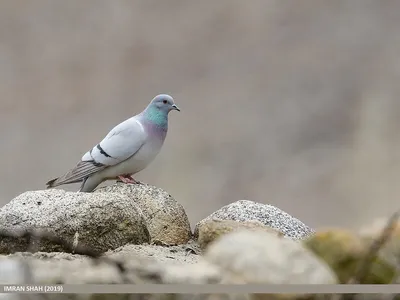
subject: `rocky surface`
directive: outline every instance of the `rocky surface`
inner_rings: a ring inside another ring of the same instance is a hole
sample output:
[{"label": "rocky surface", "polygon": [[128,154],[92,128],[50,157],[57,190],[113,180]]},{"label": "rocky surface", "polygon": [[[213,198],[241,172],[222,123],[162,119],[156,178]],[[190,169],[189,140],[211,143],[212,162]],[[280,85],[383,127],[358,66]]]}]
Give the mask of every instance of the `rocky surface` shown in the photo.
[{"label": "rocky surface", "polygon": [[255,283],[278,284],[330,284],[337,283],[336,276],[326,263],[311,252],[299,242],[288,239],[260,230],[241,230],[239,231],[230,233],[222,237],[208,248],[205,254],[206,259],[218,266],[223,270],[223,283]]},{"label": "rocky surface", "polygon": [[228,220],[207,220],[198,227],[198,243],[201,248],[204,249],[211,243],[227,233],[235,231],[242,229],[257,230],[262,230],[279,236],[284,235],[279,231],[271,228],[264,225],[260,222],[256,221],[247,221],[243,222]]},{"label": "rocky surface", "polygon": [[[105,253],[94,265],[92,259],[85,256],[67,253],[50,253],[46,252],[28,253],[18,253],[7,256],[16,261],[22,260],[31,267],[33,280],[42,283],[121,283],[127,282],[138,283],[146,282],[151,283],[210,283],[219,281],[219,275],[218,268],[205,261],[202,257],[184,247],[180,246],[165,247],[152,245],[127,245],[118,249]],[[123,273],[110,261],[122,262],[127,272]]]},{"label": "rocky surface", "polygon": [[[384,226],[367,231],[357,232],[335,229],[314,231],[300,221],[274,207],[246,200],[241,200],[222,208],[197,224],[196,238],[191,236],[189,222],[183,207],[166,192],[161,189],[147,185],[134,185],[118,183],[108,187],[100,188],[93,193],[68,193],[61,190],[49,190],[23,193],[0,210],[0,248],[3,253],[13,253],[0,256],[0,282],[56,284],[100,284],[150,283],[175,284],[241,284],[248,283],[271,284],[323,284],[344,283],[354,276],[358,267],[363,261],[372,244],[380,235]],[[395,258],[398,252],[399,228],[396,222],[392,227],[393,239],[383,246],[382,252],[371,260],[369,269],[362,283],[397,283],[396,264]],[[304,299],[304,295],[241,294],[233,296],[225,294],[193,295],[149,294],[144,297],[150,300],[232,300]],[[45,299],[108,300],[143,299],[143,295],[111,294],[87,294],[71,295],[47,294]],[[32,230],[43,230],[59,239],[43,239],[20,237],[4,237],[4,231]],[[1,295],[0,300],[44,299],[39,294]],[[324,295],[307,295],[308,299],[324,299]],[[72,251],[66,251],[65,245],[73,246]]]},{"label": "rocky surface", "polygon": [[167,244],[184,244],[188,242],[192,235],[189,220],[182,205],[175,200],[172,196],[165,191],[159,188],[145,184],[129,184],[117,183],[115,184],[97,189],[94,193],[118,193],[123,197],[127,198],[138,206],[142,212],[146,220],[148,229],[151,237],[151,241],[155,241]]},{"label": "rocky surface", "polygon": [[[63,239],[74,246],[83,245],[93,250],[102,252],[122,246],[129,243],[138,244],[150,242],[150,237],[145,219],[139,207],[128,198],[116,193],[77,193],[54,189],[49,190],[31,191],[21,194],[0,209],[0,230],[13,231],[37,229],[52,234]],[[28,239],[14,238],[2,238],[0,242],[0,253],[8,253],[16,251],[68,251],[66,249],[45,239],[36,240],[29,244]]]},{"label": "rocky surface", "polygon": [[[299,243],[263,230],[253,228],[227,233],[211,245],[203,256],[201,252],[191,251],[196,247],[196,243],[192,242],[186,245],[172,246],[146,245],[128,245],[105,253],[102,258],[94,260],[81,255],[66,253],[50,253],[46,252],[26,253],[16,253],[7,256],[10,261],[22,261],[28,265],[32,271],[33,281],[37,283],[89,283],[102,283],[106,284],[119,283],[133,283],[137,284],[148,283],[182,284],[228,283],[336,283],[335,275],[323,261],[318,258]],[[123,294],[103,295],[101,299],[113,300],[118,299],[137,299]],[[204,295],[205,299],[231,299],[226,295]],[[197,299],[195,295],[178,295],[176,299]],[[98,299],[96,298],[84,298],[90,295],[74,295],[72,299]],[[121,272],[114,262],[123,263],[125,271]],[[251,295],[238,295],[240,299],[253,299]],[[164,299],[162,295],[151,295],[151,299]],[[57,294],[49,295],[47,299],[60,299]],[[268,299],[282,299],[277,296],[268,295]],[[297,299],[297,295],[291,295],[288,299]]]},{"label": "rocky surface", "polygon": [[126,257],[133,255],[148,258],[152,258],[160,262],[173,262],[193,264],[198,262],[201,258],[202,253],[198,245],[193,240],[184,245],[169,246],[155,245],[154,244],[150,245],[147,244],[143,245],[135,245],[129,244],[114,250],[108,251],[105,255],[115,258]]},{"label": "rocky surface", "polygon": [[247,200],[240,200],[221,208],[195,225],[194,236],[197,238],[199,234],[199,228],[205,223],[215,219],[222,220],[230,220],[242,222],[251,221],[258,221],[267,226],[273,229],[275,229],[283,233],[284,235],[293,239],[302,239],[311,235],[315,231],[297,219],[284,212],[278,208],[270,205],[255,202]]}]

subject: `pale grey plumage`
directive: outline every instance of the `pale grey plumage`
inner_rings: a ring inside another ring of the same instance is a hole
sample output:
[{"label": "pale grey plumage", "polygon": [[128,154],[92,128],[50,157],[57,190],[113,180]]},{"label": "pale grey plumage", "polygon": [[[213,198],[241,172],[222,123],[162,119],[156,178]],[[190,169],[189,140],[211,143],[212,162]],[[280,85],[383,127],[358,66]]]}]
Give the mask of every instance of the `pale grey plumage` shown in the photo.
[{"label": "pale grey plumage", "polygon": [[48,188],[82,181],[81,192],[91,192],[102,182],[108,179],[114,179],[120,176],[134,174],[144,169],[155,157],[159,152],[165,139],[168,127],[168,113],[172,110],[181,110],[175,105],[172,96],[164,94],[160,94],[153,99],[143,112],[124,121],[116,126],[105,136],[103,140],[89,151],[84,154],[80,162],[71,170],[61,177],[51,180],[47,184]]}]

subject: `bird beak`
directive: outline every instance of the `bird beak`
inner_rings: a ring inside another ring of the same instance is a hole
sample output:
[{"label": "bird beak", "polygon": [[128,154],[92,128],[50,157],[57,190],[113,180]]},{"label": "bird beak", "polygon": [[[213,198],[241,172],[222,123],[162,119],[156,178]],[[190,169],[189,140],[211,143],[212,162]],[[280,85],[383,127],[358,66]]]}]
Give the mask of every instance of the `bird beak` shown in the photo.
[{"label": "bird beak", "polygon": [[174,103],[172,106],[174,111],[175,110],[176,110],[180,112],[180,108],[176,105]]}]

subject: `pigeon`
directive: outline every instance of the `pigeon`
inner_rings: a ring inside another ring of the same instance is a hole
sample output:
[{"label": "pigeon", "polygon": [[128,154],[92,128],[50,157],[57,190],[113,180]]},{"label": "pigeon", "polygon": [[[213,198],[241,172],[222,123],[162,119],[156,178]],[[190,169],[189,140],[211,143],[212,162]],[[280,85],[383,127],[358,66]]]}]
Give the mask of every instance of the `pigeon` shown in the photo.
[{"label": "pigeon", "polygon": [[74,168],[62,176],[51,180],[46,183],[48,189],[61,185],[82,182],[79,192],[91,192],[100,184],[104,181],[116,179],[124,183],[141,184],[131,176],[147,167],[159,153],[166,137],[168,129],[168,113],[173,110],[180,111],[174,100],[170,95],[164,94],[160,94],[153,98],[146,108],[140,113],[124,121],[116,126],[106,135],[102,141],[93,147],[90,151],[86,152]]}]

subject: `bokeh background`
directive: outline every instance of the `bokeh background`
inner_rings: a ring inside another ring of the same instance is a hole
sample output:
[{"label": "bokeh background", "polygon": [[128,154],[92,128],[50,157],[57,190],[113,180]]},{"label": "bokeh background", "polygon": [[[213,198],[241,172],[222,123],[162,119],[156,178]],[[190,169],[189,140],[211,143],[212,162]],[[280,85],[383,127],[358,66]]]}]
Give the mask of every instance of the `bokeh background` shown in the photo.
[{"label": "bokeh background", "polygon": [[[142,0],[68,0],[0,1],[0,125],[1,135],[0,204],[5,204],[23,191],[43,189],[46,181],[67,171],[116,124],[141,111],[157,93],[170,93],[183,111],[170,113],[170,129],[162,151],[150,167],[138,175],[138,179],[165,189],[184,205],[193,224],[222,206],[240,199],[247,199],[277,206],[315,228],[334,226],[355,227],[399,209],[400,173],[400,16],[400,1],[347,0],[291,0],[205,0]],[[62,187],[75,192],[80,186],[76,184]]]}]

